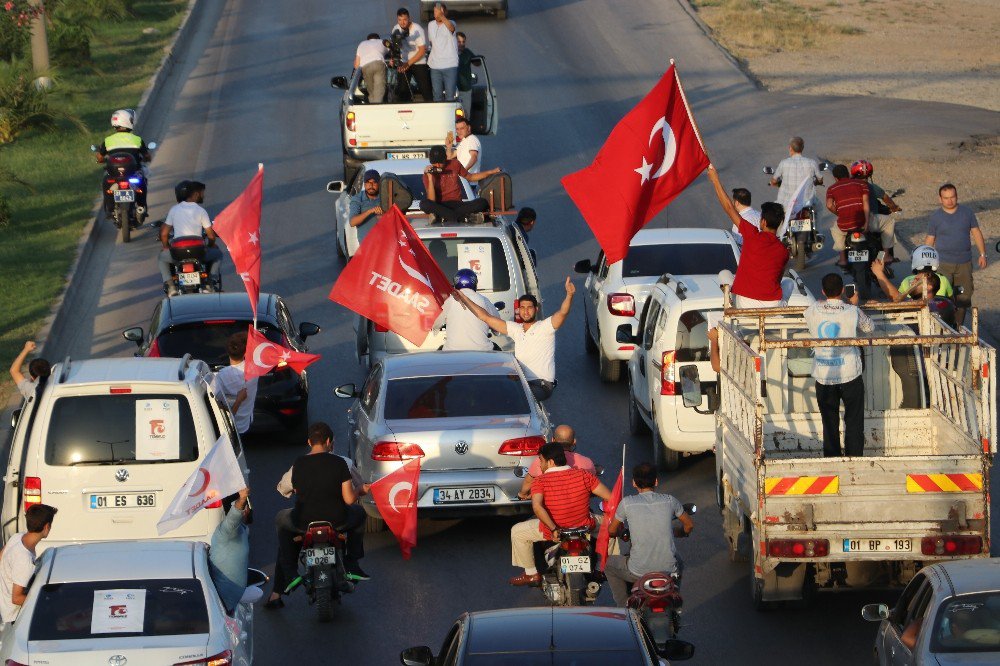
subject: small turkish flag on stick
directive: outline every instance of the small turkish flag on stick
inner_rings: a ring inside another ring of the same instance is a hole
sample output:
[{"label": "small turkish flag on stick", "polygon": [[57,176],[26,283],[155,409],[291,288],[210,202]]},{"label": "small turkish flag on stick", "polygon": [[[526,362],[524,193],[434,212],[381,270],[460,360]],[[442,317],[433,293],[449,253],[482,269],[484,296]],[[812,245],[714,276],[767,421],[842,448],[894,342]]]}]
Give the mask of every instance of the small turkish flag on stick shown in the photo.
[{"label": "small turkish flag on stick", "polygon": [[320,355],[298,352],[271,341],[251,325],[248,331],[247,346],[244,359],[244,372],[245,380],[249,380],[266,374],[275,367],[288,366],[300,373],[310,364],[320,359]]},{"label": "small turkish flag on stick", "polygon": [[600,526],[595,546],[595,551],[600,557],[600,570],[604,572],[607,560],[610,537],[609,528],[622,498],[623,484],[624,466],[623,466],[611,492],[611,497],[608,501],[604,503],[604,517]]},{"label": "small turkish flag on stick", "polygon": [[[382,518],[398,540],[404,559],[410,559],[412,549],[417,543],[417,508],[420,467],[420,457],[413,459],[395,471],[383,477],[371,485],[370,491]],[[397,444],[398,448],[412,445]],[[404,452],[400,450],[400,459],[403,459]]]},{"label": "small turkish flag on stick", "polygon": [[258,164],[258,171],[245,190],[217,216],[213,224],[213,228],[218,236],[225,242],[237,272],[243,281],[251,303],[255,322],[257,317],[257,306],[260,290],[260,270],[261,258],[260,235],[263,171],[263,164]]}]

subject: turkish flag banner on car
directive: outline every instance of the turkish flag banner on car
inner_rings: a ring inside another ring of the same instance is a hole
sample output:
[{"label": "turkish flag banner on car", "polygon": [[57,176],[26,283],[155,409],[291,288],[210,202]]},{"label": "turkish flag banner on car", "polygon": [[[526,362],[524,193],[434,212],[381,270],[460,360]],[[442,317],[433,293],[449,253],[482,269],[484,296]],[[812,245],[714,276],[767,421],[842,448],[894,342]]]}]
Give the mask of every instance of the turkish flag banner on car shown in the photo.
[{"label": "turkish flag banner on car", "polygon": [[417,505],[420,468],[420,457],[413,459],[395,471],[383,477],[371,485],[370,491],[381,516],[398,540],[404,559],[410,559],[412,548],[416,546],[417,534]]},{"label": "turkish flag banner on car", "polygon": [[441,306],[452,291],[452,286],[400,210],[394,206],[380,218],[361,244],[358,251],[341,273],[329,295],[330,299],[419,346],[423,343],[441,311]]},{"label": "turkish flag banner on car", "polygon": [[604,572],[607,560],[610,536],[609,530],[611,521],[614,517],[622,497],[624,468],[623,466],[611,492],[611,497],[608,501],[604,503],[604,516],[600,526],[595,547],[595,551],[600,557],[600,570]]},{"label": "turkish flag banner on car", "polygon": [[594,233],[610,264],[625,257],[632,237],[696,178],[710,163],[702,145],[685,100],[675,68],[672,64],[653,90],[617,124],[590,166],[563,177],[561,182]]},{"label": "turkish flag banner on car", "polygon": [[248,338],[244,361],[244,372],[245,380],[249,380],[266,374],[275,367],[281,367],[288,366],[300,373],[310,364],[320,359],[320,355],[298,352],[268,340],[265,336],[250,325],[248,331]]},{"label": "turkish flag banner on car", "polygon": [[260,270],[261,258],[260,235],[263,170],[263,165],[259,164],[257,173],[244,191],[215,218],[213,228],[218,236],[225,242],[237,272],[244,284],[250,300],[255,320],[257,316],[257,306],[260,290]]},{"label": "turkish flag banner on car", "polygon": [[224,434],[214,444],[199,466],[180,489],[157,523],[157,533],[161,536],[181,526],[202,509],[217,503],[220,507],[222,498],[229,496],[246,487],[246,480],[241,469],[232,445]]}]

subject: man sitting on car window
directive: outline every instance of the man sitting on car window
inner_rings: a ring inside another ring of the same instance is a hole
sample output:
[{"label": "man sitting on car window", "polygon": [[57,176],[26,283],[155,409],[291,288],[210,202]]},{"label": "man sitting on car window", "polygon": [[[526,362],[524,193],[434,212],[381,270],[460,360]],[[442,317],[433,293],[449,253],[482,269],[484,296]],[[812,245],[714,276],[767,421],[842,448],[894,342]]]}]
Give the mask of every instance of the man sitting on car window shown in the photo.
[{"label": "man sitting on car window", "polygon": [[489,176],[500,172],[500,167],[472,174],[456,159],[448,159],[446,150],[443,144],[430,148],[429,166],[425,168],[423,177],[426,195],[420,203],[420,209],[441,219],[463,223],[482,221],[482,214],[490,208],[486,199],[478,198],[463,202],[463,190],[460,177],[472,182],[478,182]]},{"label": "man sitting on car window", "polygon": [[374,221],[385,212],[380,205],[380,175],[377,170],[369,169],[364,172],[363,179],[363,187],[355,194],[350,197],[349,214],[349,226],[357,228],[359,242],[363,240],[364,236],[375,225],[362,226]]}]

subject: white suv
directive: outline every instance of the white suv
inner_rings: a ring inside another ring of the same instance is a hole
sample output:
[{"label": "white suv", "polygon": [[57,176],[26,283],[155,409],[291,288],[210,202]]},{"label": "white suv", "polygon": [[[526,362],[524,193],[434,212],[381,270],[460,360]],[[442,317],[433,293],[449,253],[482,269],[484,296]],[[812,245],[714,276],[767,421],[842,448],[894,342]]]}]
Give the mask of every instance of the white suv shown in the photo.
[{"label": "white suv", "polygon": [[616,331],[621,324],[630,324],[636,334],[639,315],[653,286],[664,272],[679,275],[715,275],[724,270],[735,272],[739,258],[739,247],[733,234],[727,230],[704,228],[641,229],[631,241],[628,254],[624,260],[608,264],[602,250],[594,263],[587,259],[576,262],[575,271],[588,275],[585,284],[585,344],[587,352],[598,354],[600,379],[606,382],[617,382],[620,377],[622,363],[631,357],[634,345],[616,342]]},{"label": "white suv", "polygon": [[[49,535],[38,548],[94,541],[158,538],[156,524],[164,510],[222,434],[233,444],[245,476],[248,472],[237,433],[224,397],[214,395],[210,387],[211,373],[206,363],[185,358],[113,358],[72,361],[68,358],[53,367],[51,377],[38,396],[29,397],[14,414],[15,423],[4,483],[2,518],[4,541],[24,528],[24,509],[41,502],[60,510]],[[221,504],[207,507],[164,538],[208,541],[222,518]]]},{"label": "white suv", "polygon": [[[703,393],[714,395],[718,374],[711,368],[708,335],[710,318],[720,317],[723,310],[723,294],[718,276],[673,276],[668,274],[660,277],[652,288],[639,321],[639,334],[633,335],[628,324],[618,327],[617,336],[622,343],[635,345],[635,350],[627,363],[629,402],[629,427],[633,435],[647,429],[652,433],[652,451],[655,464],[668,470],[676,470],[682,454],[695,454],[711,450],[715,443],[715,416],[709,409],[702,408],[700,395],[687,406],[681,389],[689,380],[700,379]],[[790,306],[807,306],[816,300],[793,271],[789,271],[782,284]]]}]

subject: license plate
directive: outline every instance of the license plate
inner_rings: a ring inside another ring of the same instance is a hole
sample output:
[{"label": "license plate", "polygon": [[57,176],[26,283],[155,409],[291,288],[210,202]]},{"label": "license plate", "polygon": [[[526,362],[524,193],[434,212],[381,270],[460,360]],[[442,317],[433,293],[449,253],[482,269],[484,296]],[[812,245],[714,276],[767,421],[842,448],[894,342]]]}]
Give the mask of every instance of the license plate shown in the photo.
[{"label": "license plate", "polygon": [[447,488],[435,488],[433,498],[434,504],[461,503],[491,503],[495,501],[495,489],[492,485],[485,487]]},{"label": "license plate", "polygon": [[151,508],[156,506],[156,493],[124,493],[120,494],[90,494],[90,509],[139,508]]},{"label": "license plate", "polygon": [[306,561],[306,566],[325,565],[331,565],[336,563],[336,548],[332,547],[324,548],[312,548],[304,549],[303,553]]},{"label": "license plate", "polygon": [[179,283],[186,286],[196,286],[200,284],[201,280],[200,274],[196,271],[191,273],[178,273]]},{"label": "license plate", "polygon": [[128,190],[115,190],[113,194],[114,201],[118,203],[127,203],[135,201],[135,192],[130,189]]},{"label": "license plate", "polygon": [[843,539],[843,552],[912,552],[912,540],[908,538],[864,538],[862,539]]},{"label": "license plate", "polygon": [[848,251],[848,261],[852,263],[868,262],[869,252],[866,250],[862,251]]},{"label": "license plate", "polygon": [[387,152],[387,159],[395,159],[399,160],[406,159],[422,159],[428,155],[424,152]]},{"label": "license plate", "polygon": [[561,556],[560,563],[561,572],[565,574],[570,573],[591,573],[591,564],[589,556]]},{"label": "license plate", "polygon": [[790,231],[794,233],[805,231],[809,229],[810,220],[790,220]]}]

